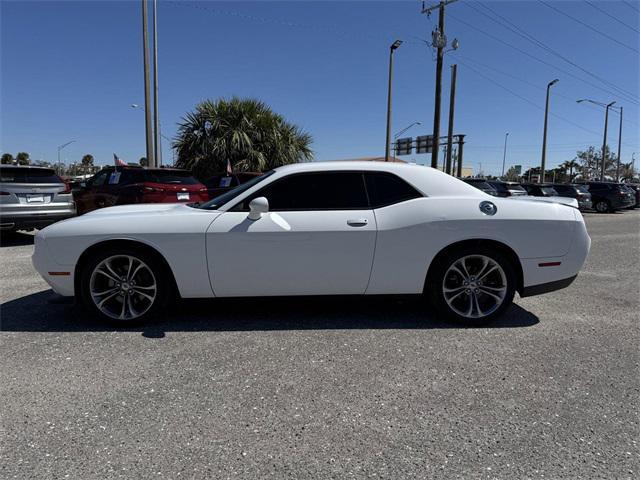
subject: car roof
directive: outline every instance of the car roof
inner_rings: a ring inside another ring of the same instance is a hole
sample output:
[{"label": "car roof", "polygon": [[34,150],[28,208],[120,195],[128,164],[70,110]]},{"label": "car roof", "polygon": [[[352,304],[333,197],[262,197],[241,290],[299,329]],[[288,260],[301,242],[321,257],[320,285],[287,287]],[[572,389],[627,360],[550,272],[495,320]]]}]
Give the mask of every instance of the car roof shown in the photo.
[{"label": "car roof", "polygon": [[386,172],[396,174],[426,195],[432,196],[466,196],[475,197],[485,195],[483,192],[468,184],[439,170],[422,165],[379,161],[313,161],[309,162],[291,164],[275,168],[275,173],[273,180],[283,176],[298,173],[333,171],[363,171]]},{"label": "car roof", "polygon": [[119,169],[125,170],[148,171],[163,171],[190,172],[190,170],[184,169],[175,168],[155,167],[147,167],[128,165],[124,166],[105,165],[102,170]]},{"label": "car roof", "polygon": [[10,165],[2,164],[4,165],[0,165],[1,168],[6,169],[36,169],[49,170],[53,171],[55,170],[51,167],[32,165]]}]

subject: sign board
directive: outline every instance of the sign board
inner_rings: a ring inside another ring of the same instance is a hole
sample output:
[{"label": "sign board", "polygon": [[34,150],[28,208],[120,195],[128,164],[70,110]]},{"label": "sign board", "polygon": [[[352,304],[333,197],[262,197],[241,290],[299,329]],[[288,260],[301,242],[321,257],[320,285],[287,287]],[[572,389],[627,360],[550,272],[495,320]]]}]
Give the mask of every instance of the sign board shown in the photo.
[{"label": "sign board", "polygon": [[431,135],[420,136],[416,137],[416,154],[431,153],[433,144]]},{"label": "sign board", "polygon": [[412,140],[411,136],[406,138],[401,138],[396,140],[396,155],[408,155],[412,153]]},{"label": "sign board", "polygon": [[522,173],[522,165],[514,165],[513,167],[517,175],[521,175]]}]

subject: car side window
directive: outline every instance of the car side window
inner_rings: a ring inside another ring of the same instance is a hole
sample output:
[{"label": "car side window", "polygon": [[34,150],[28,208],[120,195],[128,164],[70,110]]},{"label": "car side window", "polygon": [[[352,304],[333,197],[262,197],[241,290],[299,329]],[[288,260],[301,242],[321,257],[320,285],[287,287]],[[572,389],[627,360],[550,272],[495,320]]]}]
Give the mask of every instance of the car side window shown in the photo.
[{"label": "car side window", "polygon": [[293,174],[269,184],[252,195],[233,208],[234,211],[249,211],[249,204],[252,199],[259,197],[266,197],[269,202],[269,211],[336,210],[369,209],[363,177],[361,172],[318,172],[316,173]]},{"label": "car side window", "polygon": [[405,181],[396,175],[385,172],[364,172],[366,182],[367,192],[369,196],[370,202],[372,208],[378,208],[402,202],[424,196]]},{"label": "car side window", "polygon": [[110,171],[103,171],[98,173],[90,180],[89,185],[91,187],[99,187],[103,185],[104,185],[108,175],[110,174]]}]

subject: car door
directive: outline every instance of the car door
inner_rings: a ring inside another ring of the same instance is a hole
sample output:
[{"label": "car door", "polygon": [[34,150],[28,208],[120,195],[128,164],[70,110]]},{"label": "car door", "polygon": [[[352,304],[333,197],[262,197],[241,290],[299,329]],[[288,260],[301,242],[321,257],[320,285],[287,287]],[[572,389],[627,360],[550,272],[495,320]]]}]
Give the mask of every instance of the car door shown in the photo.
[{"label": "car door", "polygon": [[[367,288],[373,259],[376,237],[375,216],[369,206],[362,172],[310,172],[293,174],[275,180],[216,218],[206,233],[207,258],[212,286],[216,296],[318,295],[325,294],[363,294]],[[256,221],[248,219],[250,200],[265,196],[269,202],[269,211]]]},{"label": "car door", "polygon": [[104,170],[99,172],[90,179],[86,181],[86,186],[84,187],[73,196],[77,206],[77,210],[79,214],[85,213],[97,209],[97,197],[99,190],[105,183],[110,172],[109,170]]}]

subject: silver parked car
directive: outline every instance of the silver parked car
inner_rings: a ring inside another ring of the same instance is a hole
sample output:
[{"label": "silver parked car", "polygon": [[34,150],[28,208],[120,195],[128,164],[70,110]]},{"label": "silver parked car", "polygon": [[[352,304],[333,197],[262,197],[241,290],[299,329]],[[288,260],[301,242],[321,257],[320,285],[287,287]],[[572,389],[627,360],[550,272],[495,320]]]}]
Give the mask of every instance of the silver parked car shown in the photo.
[{"label": "silver parked car", "polygon": [[50,168],[23,166],[1,165],[0,170],[0,230],[7,231],[41,228],[63,219],[75,216],[76,212],[71,190],[57,174]]}]

